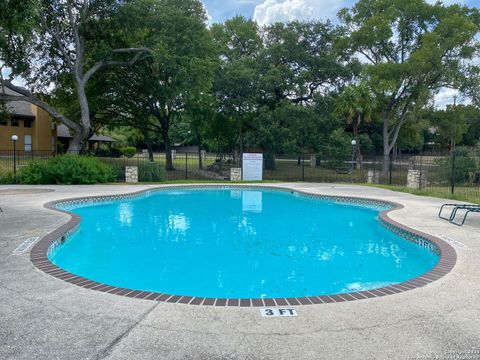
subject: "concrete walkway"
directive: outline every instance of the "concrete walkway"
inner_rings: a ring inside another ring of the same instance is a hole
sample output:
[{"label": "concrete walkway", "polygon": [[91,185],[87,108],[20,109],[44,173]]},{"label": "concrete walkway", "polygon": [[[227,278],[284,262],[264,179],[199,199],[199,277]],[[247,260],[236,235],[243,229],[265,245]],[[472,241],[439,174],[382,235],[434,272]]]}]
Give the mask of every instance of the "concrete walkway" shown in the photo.
[{"label": "concrete walkway", "polygon": [[[442,200],[366,187],[343,185],[296,183],[290,187],[317,193],[372,197],[402,203],[406,208],[390,213],[391,219],[436,236],[446,236],[456,242],[452,244],[458,255],[458,261],[452,272],[443,278],[422,288],[380,298],[341,303],[301,306],[296,307],[299,316],[295,318],[261,318],[258,308],[208,307],[154,302],[122,297],[80,288],[40,272],[29,262],[29,254],[11,255],[12,251],[25,240],[32,237],[42,237],[68,220],[68,216],[43,208],[45,202],[72,197],[125,193],[153,187],[118,185],[96,186],[0,186],[0,270],[0,359],[276,359],[480,359],[480,217],[476,214],[461,228],[438,219],[436,215]],[[53,189],[53,192],[42,192],[38,189]]]}]

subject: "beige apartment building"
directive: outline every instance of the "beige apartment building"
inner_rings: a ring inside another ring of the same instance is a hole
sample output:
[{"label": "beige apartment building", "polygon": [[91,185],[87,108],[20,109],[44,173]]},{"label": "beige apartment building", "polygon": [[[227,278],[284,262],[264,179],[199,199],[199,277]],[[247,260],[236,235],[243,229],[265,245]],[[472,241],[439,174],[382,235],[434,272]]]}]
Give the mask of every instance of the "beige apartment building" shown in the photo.
[{"label": "beige apartment building", "polygon": [[56,127],[48,113],[36,106],[24,101],[6,103],[7,110],[10,115],[6,118],[0,118],[0,150],[13,150],[13,145],[12,136],[15,135],[19,138],[16,143],[16,149],[26,151],[50,151],[54,152],[56,148]]},{"label": "beige apartment building", "polygon": [[[55,153],[57,150],[57,143],[61,144],[60,148],[66,151],[73,136],[65,125],[56,125],[52,120],[49,114],[37,106],[24,101],[17,102],[9,102],[6,106],[9,115],[5,118],[0,118],[0,151],[13,150],[13,146],[12,136],[15,135],[19,138],[16,142],[16,149],[20,151],[35,152],[51,152]],[[111,145],[115,140],[105,135],[94,134],[88,141],[88,150],[94,150],[103,145]],[[16,93],[6,90],[10,93],[14,94]]]}]

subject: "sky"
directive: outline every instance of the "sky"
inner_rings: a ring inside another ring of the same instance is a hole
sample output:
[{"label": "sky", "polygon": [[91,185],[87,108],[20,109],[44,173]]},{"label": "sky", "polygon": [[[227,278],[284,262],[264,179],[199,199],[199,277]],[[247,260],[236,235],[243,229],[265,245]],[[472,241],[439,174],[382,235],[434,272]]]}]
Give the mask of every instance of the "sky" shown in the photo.
[{"label": "sky", "polygon": [[[337,12],[344,7],[351,7],[355,2],[355,0],[203,0],[211,22],[222,22],[236,15],[242,15],[248,18],[253,18],[261,25],[272,23],[278,21],[321,19],[330,19],[335,22]],[[461,3],[474,6],[479,4],[479,0],[444,0],[443,3],[447,5],[453,3]],[[426,0],[433,4],[436,0]]]}]

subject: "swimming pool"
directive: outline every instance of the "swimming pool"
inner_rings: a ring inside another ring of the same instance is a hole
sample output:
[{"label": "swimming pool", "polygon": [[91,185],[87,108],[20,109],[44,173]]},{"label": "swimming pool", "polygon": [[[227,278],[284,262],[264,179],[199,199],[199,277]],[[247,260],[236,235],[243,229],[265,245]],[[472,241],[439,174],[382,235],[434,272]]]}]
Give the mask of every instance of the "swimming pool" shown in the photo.
[{"label": "swimming pool", "polygon": [[429,271],[437,265],[439,257],[433,246],[421,246],[400,236],[386,228],[384,222],[379,220],[379,213],[392,206],[381,202],[312,196],[283,190],[263,188],[191,188],[187,187],[148,192],[132,198],[65,202],[55,205],[81,217],[80,227],[61,244],[50,245],[48,257],[53,264],[71,274],[116,288],[133,289],[146,293],[175,294],[187,297],[197,297],[230,299],[253,298],[305,297],[360,292],[371,289],[383,288],[415,278]]}]

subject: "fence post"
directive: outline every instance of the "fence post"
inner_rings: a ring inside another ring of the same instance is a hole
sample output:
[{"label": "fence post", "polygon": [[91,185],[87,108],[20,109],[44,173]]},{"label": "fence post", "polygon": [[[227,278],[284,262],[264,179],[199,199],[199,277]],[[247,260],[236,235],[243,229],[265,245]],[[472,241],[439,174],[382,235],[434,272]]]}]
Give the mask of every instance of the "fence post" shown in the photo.
[{"label": "fence post", "polygon": [[392,185],[392,176],[393,160],[393,156],[392,152],[390,152],[389,157],[389,184]]},{"label": "fence post", "polygon": [[185,155],[185,178],[187,181],[188,177],[188,152],[186,152]]},{"label": "fence post", "polygon": [[305,181],[305,155],[303,151],[302,153],[302,177],[301,181]]},{"label": "fence post", "polygon": [[[424,181],[423,163],[423,155],[424,154],[420,153],[420,163],[418,167],[419,167],[420,171],[420,190],[422,187],[422,181]],[[426,183],[425,181],[425,185],[426,187]]]},{"label": "fence post", "polygon": [[454,149],[452,152],[452,159],[451,178],[451,194],[454,194],[455,188],[455,178],[456,166],[455,161],[456,163],[456,152]]},{"label": "fence post", "polygon": [[17,162],[16,155],[17,151],[16,150],[16,143],[14,140],[14,144],[13,159],[13,176],[14,184],[16,184],[16,160]]}]

